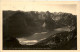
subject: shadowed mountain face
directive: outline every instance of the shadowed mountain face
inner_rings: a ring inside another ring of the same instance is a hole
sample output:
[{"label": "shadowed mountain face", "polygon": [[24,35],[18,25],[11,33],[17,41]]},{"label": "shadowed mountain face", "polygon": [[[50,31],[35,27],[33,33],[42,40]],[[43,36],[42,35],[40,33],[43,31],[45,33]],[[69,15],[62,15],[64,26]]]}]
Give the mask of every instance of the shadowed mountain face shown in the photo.
[{"label": "shadowed mountain face", "polygon": [[7,33],[9,35],[16,36],[20,34],[26,34],[27,29],[26,31],[27,28],[27,24],[25,18],[26,17],[24,13],[18,12],[14,14],[8,18],[7,17],[4,25],[3,24],[4,28],[3,26],[5,34],[4,35]]}]

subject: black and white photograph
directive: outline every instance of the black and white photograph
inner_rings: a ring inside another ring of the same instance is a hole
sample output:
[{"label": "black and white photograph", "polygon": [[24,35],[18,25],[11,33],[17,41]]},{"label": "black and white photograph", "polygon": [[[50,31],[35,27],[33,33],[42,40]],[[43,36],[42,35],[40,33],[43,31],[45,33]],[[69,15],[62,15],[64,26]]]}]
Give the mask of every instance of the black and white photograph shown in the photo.
[{"label": "black and white photograph", "polygon": [[[3,37],[2,41],[3,41],[2,49],[5,50],[77,50],[77,14],[76,10],[77,6],[76,4],[54,4],[53,2],[49,3],[41,2],[43,3],[39,2],[31,2],[33,3],[24,2],[23,5],[19,2],[16,3],[18,4],[17,6],[15,2],[12,6],[12,2],[10,5],[10,3],[8,4],[7,2],[7,4],[3,9],[2,13],[3,29],[2,35]],[[4,2],[4,6],[5,4],[6,2]]]}]

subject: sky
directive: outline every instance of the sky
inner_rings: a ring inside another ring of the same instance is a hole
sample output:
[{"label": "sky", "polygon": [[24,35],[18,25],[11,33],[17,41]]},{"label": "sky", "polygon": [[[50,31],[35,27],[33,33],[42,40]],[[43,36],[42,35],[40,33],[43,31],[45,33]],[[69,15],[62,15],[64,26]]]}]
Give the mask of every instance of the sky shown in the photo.
[{"label": "sky", "polygon": [[65,4],[67,3],[61,4],[63,3],[59,4],[60,3],[54,4],[54,2],[33,2],[35,1],[31,2],[13,2],[15,1],[9,2],[11,1],[7,2],[9,1],[5,1],[3,2],[2,3],[2,9],[5,10],[11,10],[15,11],[15,10],[28,11],[39,11],[39,12],[43,11],[46,12],[44,11],[57,12],[65,12],[69,13],[76,14],[76,10],[77,6],[76,4]]}]

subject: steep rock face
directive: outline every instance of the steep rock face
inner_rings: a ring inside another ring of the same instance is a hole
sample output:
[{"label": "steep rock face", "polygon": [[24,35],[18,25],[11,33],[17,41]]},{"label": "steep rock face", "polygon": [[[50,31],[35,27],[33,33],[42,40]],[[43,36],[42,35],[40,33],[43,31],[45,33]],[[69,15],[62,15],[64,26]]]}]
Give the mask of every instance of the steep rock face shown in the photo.
[{"label": "steep rock face", "polygon": [[[4,36],[6,34],[13,36],[17,37],[15,36],[19,35],[18,36],[22,35],[20,34],[24,34],[28,35],[28,29],[27,31],[28,25],[27,25],[29,22],[28,23],[26,22],[30,20],[28,18],[26,14],[25,16],[25,14],[21,12],[18,12],[16,13],[5,20],[5,23],[3,25]],[[27,21],[26,19],[27,17]]]},{"label": "steep rock face", "polygon": [[69,13],[58,13],[60,14],[56,13],[58,14],[52,16],[52,18],[55,22],[55,26],[60,27],[68,26],[73,27],[71,26],[76,26],[77,22],[76,24],[77,20],[76,22],[77,18],[77,16],[75,15],[73,15]]},{"label": "steep rock face", "polygon": [[72,28],[74,26],[76,29],[77,23],[76,19],[77,21],[77,16],[75,15],[73,15],[69,13],[55,13],[57,14],[54,13],[46,12],[45,15],[46,13],[45,18],[45,24],[46,24],[45,28],[50,31],[51,31],[57,28],[67,27]]}]

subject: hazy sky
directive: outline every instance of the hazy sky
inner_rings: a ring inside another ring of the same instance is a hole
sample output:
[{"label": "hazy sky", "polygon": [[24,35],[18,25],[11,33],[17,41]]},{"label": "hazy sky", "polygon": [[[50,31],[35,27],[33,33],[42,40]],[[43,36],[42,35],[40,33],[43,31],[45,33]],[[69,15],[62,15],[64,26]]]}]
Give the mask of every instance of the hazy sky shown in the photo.
[{"label": "hazy sky", "polygon": [[47,3],[49,2],[3,2],[2,5],[3,5],[2,8],[4,10],[16,10],[29,11],[44,11],[57,12],[65,12],[69,13],[76,14],[76,4],[55,4],[52,2]]}]

